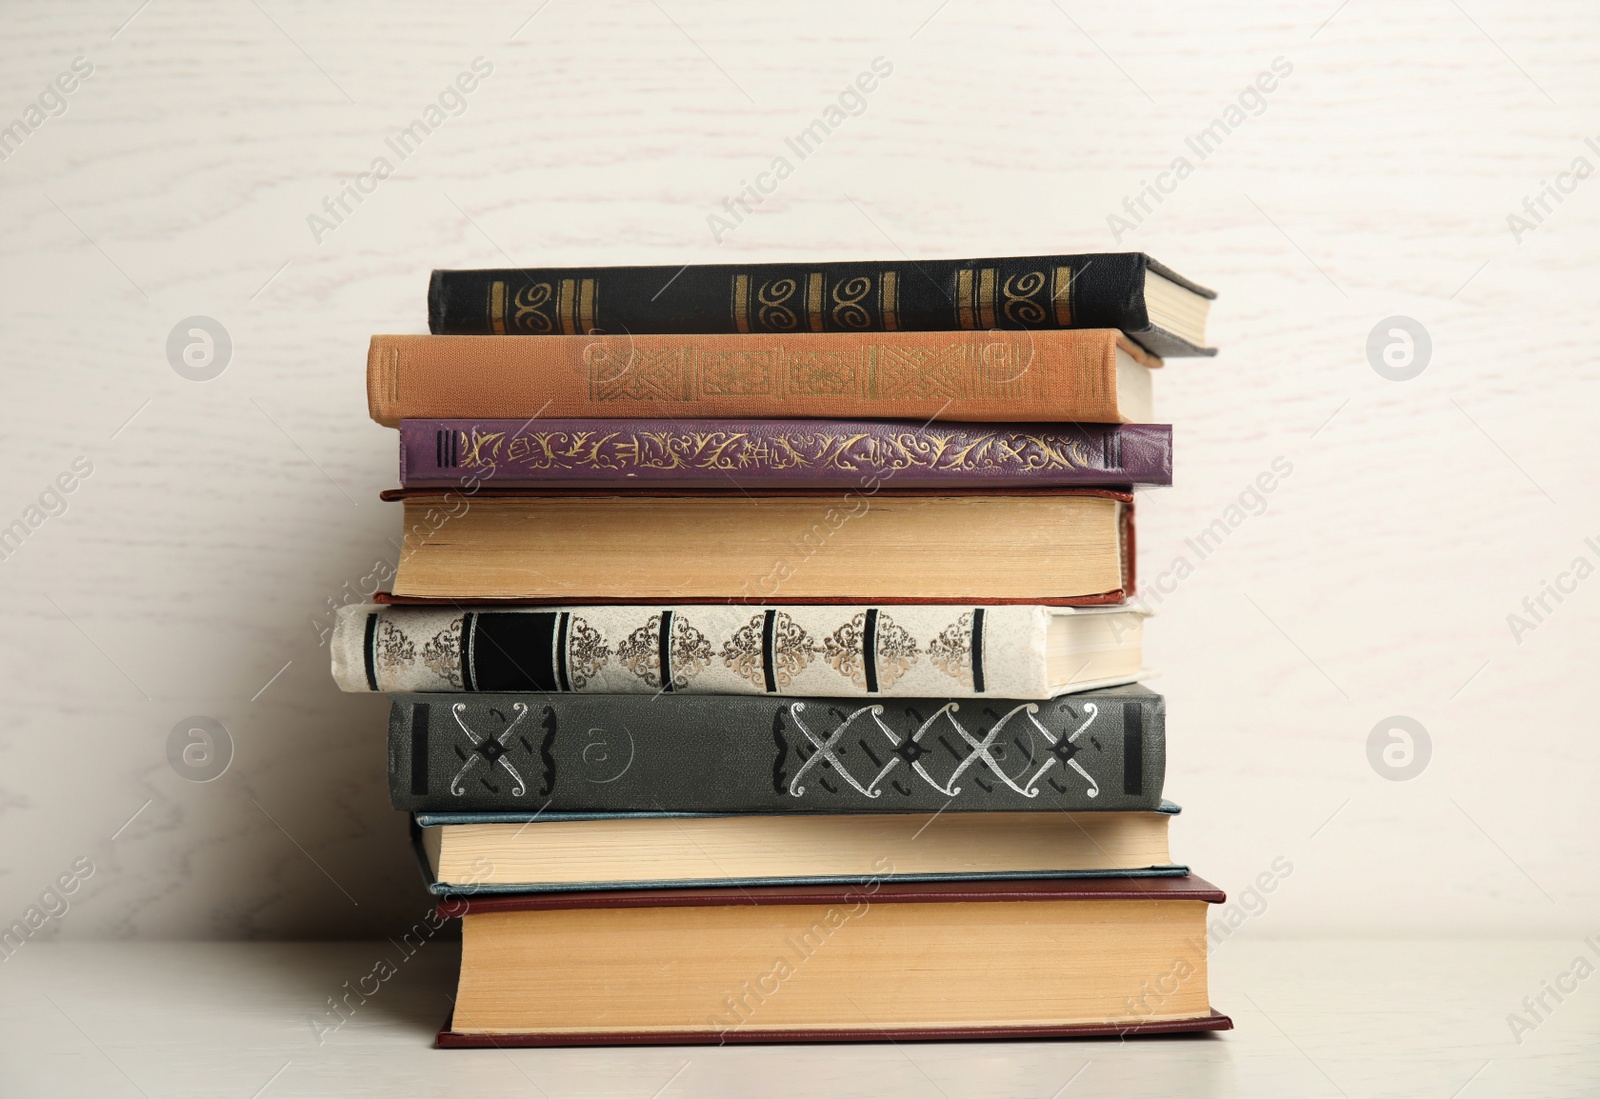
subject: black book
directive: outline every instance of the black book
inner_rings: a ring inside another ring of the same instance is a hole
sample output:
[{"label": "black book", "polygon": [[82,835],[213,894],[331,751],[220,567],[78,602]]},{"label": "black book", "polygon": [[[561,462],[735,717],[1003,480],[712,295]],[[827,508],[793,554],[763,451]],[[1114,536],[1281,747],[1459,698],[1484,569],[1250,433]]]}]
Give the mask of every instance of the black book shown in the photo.
[{"label": "black book", "polygon": [[435,334],[492,335],[667,333],[677,334],[912,331],[1099,328],[1119,329],[1155,355],[1173,357],[1214,354],[1205,345],[1205,321],[1213,292],[1184,278],[1141,253],[1090,254],[953,260],[917,260],[433,271],[429,293],[430,331]]},{"label": "black book", "polygon": [[421,813],[498,812],[551,813],[868,813],[1025,810],[1157,810],[1162,803],[1165,758],[1163,698],[1143,686],[1129,685],[1047,700],[815,698],[693,695],[402,694],[394,696],[389,733],[390,784],[394,807]]}]

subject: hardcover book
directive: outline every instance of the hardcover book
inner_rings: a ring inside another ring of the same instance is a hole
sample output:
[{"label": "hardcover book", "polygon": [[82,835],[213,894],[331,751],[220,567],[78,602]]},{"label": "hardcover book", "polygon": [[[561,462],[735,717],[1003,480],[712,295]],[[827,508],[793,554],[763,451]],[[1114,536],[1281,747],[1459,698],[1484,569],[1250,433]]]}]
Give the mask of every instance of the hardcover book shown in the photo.
[{"label": "hardcover book", "polygon": [[747,816],[643,814],[559,819],[540,815],[431,814],[418,816],[418,843],[432,892],[442,895],[571,890],[817,883],[863,883],[892,871],[898,881],[963,880],[1009,877],[1140,876],[1181,875],[1187,870],[1170,862],[1167,824],[1178,808],[1168,803],[1155,812],[1002,812],[967,814],[795,814]]},{"label": "hardcover book", "polygon": [[931,489],[1172,484],[1171,427],[1161,425],[1022,424],[985,426],[887,421],[793,420],[540,420],[403,420],[400,425],[400,476],[402,488],[456,488],[476,480],[499,487],[576,488],[621,487],[725,489],[751,487],[862,489],[877,485]]},{"label": "hardcover book", "polygon": [[394,596],[448,601],[509,600],[557,604],[588,603],[963,603],[1120,604],[1134,588],[1132,496],[1107,489],[995,489],[976,495],[907,490],[838,493],[815,490],[690,493],[663,491],[616,493],[477,490],[417,490],[384,494],[405,501],[405,531],[393,585]]},{"label": "hardcover book", "polygon": [[370,414],[380,424],[396,427],[403,419],[664,418],[811,418],[1029,422],[1152,423],[1151,374],[1162,363],[1113,329],[1041,331],[556,336],[516,339],[479,336],[375,335],[370,342],[367,377]]},{"label": "hardcover book", "polygon": [[666,692],[869,697],[992,696],[1034,699],[1132,681],[1141,675],[1142,612],[1116,607],[1074,609],[1023,605],[770,606],[697,604],[676,606],[600,605],[566,607],[437,607],[354,605],[339,609],[330,645],[334,679],[344,691],[647,694]]},{"label": "hardcover book", "polygon": [[394,808],[416,812],[616,813],[620,812],[761,813],[890,813],[1043,810],[1157,810],[1161,807],[1165,765],[1165,709],[1162,697],[1136,684],[1043,701],[930,698],[874,702],[862,698],[678,695],[403,694],[394,696],[389,727],[389,779]]},{"label": "hardcover book", "polygon": [[1219,889],[1194,876],[1123,879],[1026,879],[933,883],[898,882],[889,872],[865,884],[530,894],[442,901],[437,915],[462,918],[462,962],[452,1018],[437,1037],[440,1047],[550,1046],[805,1041],[887,1041],[1107,1035],[1231,1029],[1231,1020],[1209,1008],[1206,909],[1226,899]]},{"label": "hardcover book", "polygon": [[585,335],[595,331],[645,333],[754,333],[1022,329],[1118,328],[1159,356],[1204,355],[1206,313],[1214,294],[1138,252],[951,260],[918,260],[433,271],[429,291],[430,330],[436,334]]}]

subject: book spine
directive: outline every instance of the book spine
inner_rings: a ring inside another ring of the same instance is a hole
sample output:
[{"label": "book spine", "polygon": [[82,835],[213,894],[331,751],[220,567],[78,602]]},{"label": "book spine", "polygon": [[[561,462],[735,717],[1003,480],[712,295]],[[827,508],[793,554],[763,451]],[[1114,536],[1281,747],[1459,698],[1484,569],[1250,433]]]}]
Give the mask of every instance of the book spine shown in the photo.
[{"label": "book spine", "polygon": [[1161,364],[1110,329],[1068,332],[892,333],[877,334],[557,336],[509,340],[477,336],[373,336],[368,355],[368,392],[370,413],[379,423],[396,427],[402,419],[548,418],[806,418],[1118,423],[1117,349],[1153,366]]},{"label": "book spine", "polygon": [[676,695],[639,696],[406,694],[394,696],[389,731],[389,769],[393,805],[411,812],[914,812],[1032,810],[1152,810],[1160,807],[1164,770],[1164,701],[1143,687],[1122,687],[1048,701],[926,698],[878,702],[864,699]]},{"label": "book spine", "polygon": [[733,489],[748,487],[874,489],[885,486],[901,488],[1064,487],[1171,483],[1171,427],[1164,425],[1027,424],[990,427],[874,421],[804,420],[516,420],[403,420],[400,425],[401,484],[408,488],[446,488],[473,478],[493,487],[582,488],[625,485],[642,488]]},{"label": "book spine", "polygon": [[653,695],[671,693],[865,697],[991,696],[1042,699],[1051,696],[1045,640],[1051,612],[1039,606],[735,606],[723,604],[666,607],[617,605],[499,608],[352,606],[340,609],[331,641],[333,676],[342,690],[354,692],[520,692]]},{"label": "book spine", "polygon": [[430,330],[435,334],[488,335],[583,335],[593,333],[726,333],[865,332],[1109,327],[1137,334],[1149,326],[1142,290],[1146,258],[1138,252],[955,260],[904,261],[434,271],[429,288]]}]

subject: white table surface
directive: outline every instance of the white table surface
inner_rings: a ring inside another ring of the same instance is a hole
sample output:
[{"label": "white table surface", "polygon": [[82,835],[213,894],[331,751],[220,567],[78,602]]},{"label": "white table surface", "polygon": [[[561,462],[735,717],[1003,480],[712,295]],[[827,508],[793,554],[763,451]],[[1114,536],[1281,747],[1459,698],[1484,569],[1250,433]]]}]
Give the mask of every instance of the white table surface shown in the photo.
[{"label": "white table surface", "polygon": [[1567,971],[1583,944],[1566,940],[1264,940],[1223,942],[1212,955],[1214,1004],[1237,1022],[1230,1034],[1162,1039],[767,1047],[440,1051],[430,1047],[453,992],[457,945],[438,941],[423,948],[342,1027],[319,1035],[310,1020],[323,1018],[327,998],[397,951],[384,941],[323,944],[29,943],[0,969],[0,1096],[227,1097],[258,1099],[322,1096],[592,1096],[793,1095],[1060,1097],[1101,1095],[1490,1097],[1594,1095],[1600,1090],[1600,976],[1585,980],[1534,1029],[1515,1042],[1505,1018],[1545,980]]}]

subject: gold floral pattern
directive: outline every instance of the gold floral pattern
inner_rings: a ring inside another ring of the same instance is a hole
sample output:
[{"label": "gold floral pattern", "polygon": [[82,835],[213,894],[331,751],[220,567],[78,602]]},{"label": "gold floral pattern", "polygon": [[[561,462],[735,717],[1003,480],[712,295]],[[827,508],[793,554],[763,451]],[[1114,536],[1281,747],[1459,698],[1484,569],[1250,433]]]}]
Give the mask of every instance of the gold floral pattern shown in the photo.
[{"label": "gold floral pattern", "polygon": [[414,660],[416,654],[415,645],[405,632],[391,620],[383,619],[380,623],[374,646],[375,662],[387,669],[398,668]]},{"label": "gold floral pattern", "polygon": [[889,616],[880,613],[877,622],[876,653],[876,668],[879,691],[888,689],[916,663],[919,650],[914,636],[894,622]]},{"label": "gold floral pattern", "polygon": [[711,644],[704,634],[680,617],[673,620],[670,656],[673,684],[676,689],[681,689],[697,674],[710,666],[713,656]]},{"label": "gold floral pattern", "polygon": [[464,616],[456,616],[446,627],[429,638],[421,650],[421,660],[436,676],[447,681],[453,689],[460,689],[463,684],[461,672],[461,645]]},{"label": "gold floral pattern", "polygon": [[[775,687],[780,691],[788,688],[799,674],[812,663],[819,651],[810,635],[785,612],[776,612],[774,620],[773,661],[772,676]],[[734,633],[723,645],[721,655],[724,665],[742,678],[765,690],[766,676],[763,640],[766,614],[757,614]]]},{"label": "gold floral pattern", "polygon": [[971,688],[973,682],[970,649],[973,621],[973,614],[969,611],[962,615],[929,643],[926,651],[933,665],[956,680],[962,687]]},{"label": "gold floral pattern", "polygon": [[866,614],[862,612],[857,614],[823,641],[824,659],[834,670],[848,679],[862,691],[866,689],[863,643]]},{"label": "gold floral pattern", "polygon": [[[886,689],[903,676],[916,662],[919,650],[915,638],[885,614],[879,613],[876,618],[875,669],[878,690]],[[864,655],[867,612],[860,612],[824,640],[824,659],[834,670],[848,679],[860,690],[867,690],[866,664]]]},{"label": "gold floral pattern", "polygon": [[600,633],[579,616],[573,615],[570,620],[568,635],[568,674],[572,690],[580,690],[605,666],[611,655],[610,647],[606,645]]},{"label": "gold floral pattern", "polygon": [[[673,689],[681,689],[698,674],[710,665],[713,656],[711,644],[704,634],[681,617],[674,617],[670,626],[669,657]],[[660,644],[661,616],[655,616],[646,624],[636,629],[618,646],[617,655],[627,669],[652,687],[661,687],[660,664]]]},{"label": "gold floral pattern", "polygon": [[618,646],[617,656],[627,670],[653,687],[659,688],[661,684],[659,673],[659,644],[660,616],[653,616],[646,624],[636,629]]},{"label": "gold floral pattern", "polygon": [[461,465],[466,468],[541,471],[570,469],[627,473],[646,471],[689,471],[904,472],[944,472],[1057,471],[1085,469],[1093,460],[1083,432],[1066,429],[1050,432],[1010,430],[1001,425],[978,432],[962,425],[931,424],[918,429],[875,431],[803,428],[760,432],[734,429],[692,430],[621,427],[603,430],[536,429],[518,433],[473,430],[460,433]]}]

